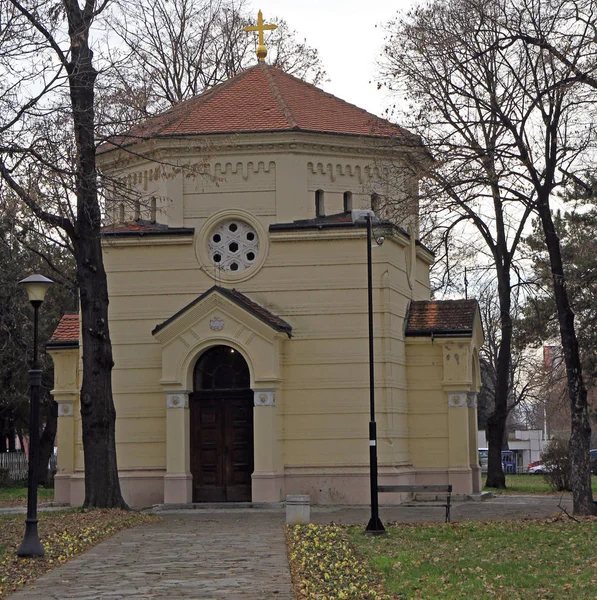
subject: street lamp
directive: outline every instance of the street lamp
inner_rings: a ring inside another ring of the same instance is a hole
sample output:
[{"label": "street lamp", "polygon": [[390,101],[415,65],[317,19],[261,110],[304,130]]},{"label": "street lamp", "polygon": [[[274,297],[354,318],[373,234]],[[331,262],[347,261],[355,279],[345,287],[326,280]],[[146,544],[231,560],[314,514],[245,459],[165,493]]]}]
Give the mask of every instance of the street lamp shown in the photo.
[{"label": "street lamp", "polygon": [[26,526],[24,537],[17,551],[17,556],[28,557],[38,557],[46,554],[39,540],[37,525],[37,497],[39,450],[39,413],[40,391],[42,372],[38,365],[37,349],[38,343],[38,313],[45,296],[47,289],[55,282],[39,274],[35,274],[28,277],[18,283],[26,289],[30,302],[34,309],[34,331],[32,367],[29,372],[31,391],[29,428],[30,432],[28,471],[28,492]]},{"label": "street lamp", "polygon": [[[365,532],[375,535],[385,534],[385,529],[379,517],[378,502],[377,441],[375,414],[374,381],[374,348],[373,323],[372,276],[372,226],[380,223],[373,210],[353,210],[351,213],[353,224],[358,225],[365,223],[367,228],[367,265],[368,287],[368,312],[369,334],[369,367],[370,401],[369,441],[370,457],[370,480],[371,516]],[[377,245],[382,245],[384,237],[376,238]]]}]

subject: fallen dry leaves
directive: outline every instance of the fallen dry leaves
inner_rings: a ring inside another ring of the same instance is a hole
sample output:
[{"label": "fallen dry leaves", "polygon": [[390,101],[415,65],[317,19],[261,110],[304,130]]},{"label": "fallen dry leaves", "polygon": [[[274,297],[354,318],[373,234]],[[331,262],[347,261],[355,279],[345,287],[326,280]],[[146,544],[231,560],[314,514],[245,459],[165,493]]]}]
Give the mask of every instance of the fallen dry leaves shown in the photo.
[{"label": "fallen dry leaves", "polygon": [[23,538],[25,515],[5,515],[0,518],[0,599],[5,596],[86,550],[118,531],[141,524],[159,521],[158,517],[120,510],[86,510],[78,509],[61,512],[40,513],[38,527],[40,539],[46,552],[43,558],[21,558],[16,556],[16,551]]},{"label": "fallen dry leaves", "polygon": [[390,596],[386,594],[381,584],[380,579],[356,553],[353,546],[347,539],[344,528],[337,525],[322,526],[312,524],[288,527],[286,536],[289,562],[296,595],[301,600],[390,600]]}]

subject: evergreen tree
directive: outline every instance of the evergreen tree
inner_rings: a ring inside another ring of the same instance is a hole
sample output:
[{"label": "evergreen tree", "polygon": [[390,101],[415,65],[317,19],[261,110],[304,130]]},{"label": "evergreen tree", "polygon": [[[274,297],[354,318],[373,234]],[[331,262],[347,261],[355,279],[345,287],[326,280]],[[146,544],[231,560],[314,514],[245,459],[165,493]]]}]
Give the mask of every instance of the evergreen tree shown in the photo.
[{"label": "evergreen tree", "polygon": [[[29,228],[30,224],[16,226],[5,212],[0,222],[0,452],[15,450],[17,436],[22,440],[29,435],[29,405],[30,393],[28,371],[30,367],[33,336],[32,308],[25,291],[17,284],[20,280],[33,273],[42,273],[57,282],[48,293],[41,309],[39,327],[40,364],[43,372],[41,400],[41,423],[43,431],[40,448],[40,474],[47,473],[47,465],[53,449],[57,425],[57,407],[50,394],[53,384],[53,363],[44,349],[64,311],[74,309],[74,267],[71,255],[55,241],[39,235]],[[42,475],[39,483],[45,483]]]}]

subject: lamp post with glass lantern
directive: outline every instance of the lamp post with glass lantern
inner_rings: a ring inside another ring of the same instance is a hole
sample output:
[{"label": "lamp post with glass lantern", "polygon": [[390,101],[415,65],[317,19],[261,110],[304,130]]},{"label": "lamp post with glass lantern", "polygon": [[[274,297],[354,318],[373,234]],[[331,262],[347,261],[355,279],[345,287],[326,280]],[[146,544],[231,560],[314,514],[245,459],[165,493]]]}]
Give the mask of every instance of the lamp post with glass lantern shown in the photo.
[{"label": "lamp post with glass lantern", "polygon": [[32,365],[29,374],[31,390],[29,430],[30,434],[28,470],[28,491],[26,525],[24,537],[17,551],[17,556],[28,557],[37,557],[46,554],[39,540],[37,525],[37,495],[39,452],[39,408],[42,371],[39,367],[37,354],[38,338],[38,317],[39,309],[44,299],[47,289],[55,282],[39,274],[35,274],[28,277],[18,283],[26,289],[30,302],[34,309],[34,330]]},{"label": "lamp post with glass lantern", "polygon": [[[385,529],[379,517],[378,502],[378,476],[377,453],[377,439],[375,415],[374,374],[374,346],[373,323],[372,276],[372,226],[380,223],[373,210],[353,210],[351,213],[353,224],[357,225],[366,224],[367,230],[367,272],[368,288],[369,370],[370,400],[369,443],[370,465],[371,516],[365,531],[367,533],[378,535],[385,533]],[[382,245],[384,237],[376,238],[377,245]]]}]

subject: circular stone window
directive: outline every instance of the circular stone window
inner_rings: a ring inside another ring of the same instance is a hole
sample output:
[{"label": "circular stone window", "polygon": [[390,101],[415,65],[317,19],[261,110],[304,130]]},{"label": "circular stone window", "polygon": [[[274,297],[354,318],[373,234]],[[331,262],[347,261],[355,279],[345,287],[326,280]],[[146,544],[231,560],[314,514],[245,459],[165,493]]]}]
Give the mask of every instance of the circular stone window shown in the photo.
[{"label": "circular stone window", "polygon": [[255,229],[247,223],[238,219],[229,219],[218,223],[210,232],[208,236],[208,251],[212,264],[222,270],[233,274],[242,272],[253,266],[259,254],[259,237]]}]

